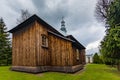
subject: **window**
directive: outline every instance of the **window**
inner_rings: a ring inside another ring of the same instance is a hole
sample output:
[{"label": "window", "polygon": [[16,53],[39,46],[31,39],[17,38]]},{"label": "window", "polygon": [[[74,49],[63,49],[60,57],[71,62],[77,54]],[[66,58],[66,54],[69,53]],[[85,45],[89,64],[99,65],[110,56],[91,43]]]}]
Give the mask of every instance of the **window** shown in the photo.
[{"label": "window", "polygon": [[80,50],[76,49],[76,55],[77,55],[76,59],[79,60],[79,51]]},{"label": "window", "polygon": [[48,39],[46,35],[42,34],[42,47],[48,47]]}]

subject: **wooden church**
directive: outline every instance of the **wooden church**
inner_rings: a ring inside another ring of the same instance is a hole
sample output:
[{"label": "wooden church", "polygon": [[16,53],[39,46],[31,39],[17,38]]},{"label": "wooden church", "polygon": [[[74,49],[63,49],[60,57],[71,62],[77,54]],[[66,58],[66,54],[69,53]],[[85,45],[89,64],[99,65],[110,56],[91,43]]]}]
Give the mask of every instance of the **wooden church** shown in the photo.
[{"label": "wooden church", "polygon": [[[66,72],[70,73],[75,72],[80,70],[84,67],[85,61],[85,47],[80,43],[71,35],[64,35],[55,29],[50,25],[36,15],[33,15],[25,21],[20,24],[14,28],[9,31],[10,32],[12,33],[12,65],[11,69],[15,71],[19,71],[35,73],[43,72],[48,71],[55,71]],[[66,31],[64,24],[64,21],[61,21],[62,25],[61,30],[63,30],[65,33]]]}]

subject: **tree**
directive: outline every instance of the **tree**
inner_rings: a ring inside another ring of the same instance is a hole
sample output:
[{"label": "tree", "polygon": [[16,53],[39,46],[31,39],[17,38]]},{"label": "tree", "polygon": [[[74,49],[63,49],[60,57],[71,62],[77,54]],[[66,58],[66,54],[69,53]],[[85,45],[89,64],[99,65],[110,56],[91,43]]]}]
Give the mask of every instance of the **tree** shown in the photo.
[{"label": "tree", "polygon": [[106,28],[109,28],[110,26],[108,23],[108,16],[109,18],[108,14],[109,6],[112,4],[110,3],[114,0],[98,0],[97,5],[96,3],[95,16],[97,19],[97,20],[104,23]]},{"label": "tree", "polygon": [[114,60],[113,58],[112,60],[112,55],[110,54],[108,49],[109,47],[108,41],[109,39],[109,34],[107,34],[101,42],[100,48],[100,52],[102,57],[103,62],[107,65],[111,65],[112,66],[116,64]]},{"label": "tree", "polygon": [[120,1],[118,0],[114,0],[114,2],[113,0],[109,6],[109,8],[107,12],[108,17],[107,18],[107,22],[110,26],[110,28],[109,28],[107,33],[105,37],[104,38],[104,39],[101,43],[101,47],[100,51],[102,55],[104,58],[104,60],[109,61],[112,63],[115,62],[113,63],[118,65],[118,70],[120,70],[120,51],[119,53],[120,49],[120,18],[119,20],[120,14]]},{"label": "tree", "polygon": [[115,26],[120,24],[120,18],[119,20],[120,14],[120,1],[118,0],[114,0],[111,4],[108,11],[108,17],[109,15],[108,20],[108,24],[112,27],[114,28]]},{"label": "tree", "polygon": [[27,19],[31,16],[30,12],[27,10],[21,10],[21,15],[19,19],[17,19],[17,24],[19,24],[26,20]]},{"label": "tree", "polygon": [[100,64],[98,63],[102,63],[102,59],[101,61],[99,54],[98,56],[98,53],[95,53],[93,57],[93,63]]},{"label": "tree", "polygon": [[0,18],[0,65],[6,65],[11,64],[11,45],[9,35],[7,31],[6,32],[7,29],[4,22],[2,18]]}]

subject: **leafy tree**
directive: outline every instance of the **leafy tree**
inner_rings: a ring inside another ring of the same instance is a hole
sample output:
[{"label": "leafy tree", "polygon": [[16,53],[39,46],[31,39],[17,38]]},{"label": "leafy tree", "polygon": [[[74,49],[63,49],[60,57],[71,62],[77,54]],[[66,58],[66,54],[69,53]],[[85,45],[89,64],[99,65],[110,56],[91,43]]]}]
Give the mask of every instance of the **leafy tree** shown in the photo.
[{"label": "leafy tree", "polygon": [[27,19],[31,16],[30,12],[27,10],[23,10],[22,8],[21,13],[21,15],[19,19],[17,19],[17,24],[19,24],[26,20]]},{"label": "leafy tree", "polygon": [[118,66],[118,70],[120,70],[120,26],[116,26],[115,28],[110,29],[109,36],[108,34],[109,39],[108,39],[107,44],[108,56],[109,54],[111,58],[113,58],[111,59],[115,61]]},{"label": "leafy tree", "polygon": [[108,18],[108,22],[111,27],[114,28],[115,26],[120,24],[120,18],[119,20],[120,14],[120,1],[118,0],[114,0],[111,4],[109,8],[108,12],[107,12],[109,17]]},{"label": "leafy tree", "polygon": [[10,44],[11,46],[10,39],[9,37],[8,39],[9,35],[7,31],[6,32],[7,29],[4,22],[2,18],[0,18],[0,65],[6,65],[11,64],[11,48]]},{"label": "leafy tree", "polygon": [[108,61],[112,63],[115,62],[113,63],[118,65],[118,70],[120,70],[120,51],[119,53],[120,49],[120,18],[119,20],[120,14],[120,1],[118,0],[114,0],[114,2],[113,0],[109,6],[109,8],[107,12],[108,17],[107,18],[107,23],[109,24],[110,28],[109,28],[107,33],[102,42],[101,43],[101,47],[100,51],[104,59],[104,61]]},{"label": "leafy tree", "polygon": [[107,13],[109,5],[109,0],[98,0],[97,5],[96,3],[96,8],[95,12],[96,18],[100,21],[106,21],[107,17]]},{"label": "leafy tree", "polygon": [[93,63],[100,64],[98,63],[102,63],[102,59],[101,61],[99,54],[98,56],[98,53],[95,53],[93,57]]},{"label": "leafy tree", "polygon": [[108,22],[107,24],[108,20],[108,16],[109,18],[108,13],[109,7],[111,3],[113,0],[98,0],[97,5],[96,3],[95,16],[97,19],[97,20],[104,23],[106,28],[110,27],[109,26]]},{"label": "leafy tree", "polygon": [[106,65],[111,65],[112,66],[116,64],[114,59],[113,59],[111,54],[110,54],[108,50],[109,46],[108,42],[109,38],[109,37],[108,33],[104,38],[102,42],[101,40],[100,50],[100,54],[101,52],[102,59]]}]

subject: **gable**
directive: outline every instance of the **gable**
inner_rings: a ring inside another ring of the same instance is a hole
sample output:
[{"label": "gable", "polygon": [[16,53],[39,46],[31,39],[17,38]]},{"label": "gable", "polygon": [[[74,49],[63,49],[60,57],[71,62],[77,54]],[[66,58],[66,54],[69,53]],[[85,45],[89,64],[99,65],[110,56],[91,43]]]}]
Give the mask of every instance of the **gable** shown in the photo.
[{"label": "gable", "polygon": [[81,49],[85,49],[85,47],[75,39],[72,35],[69,35],[65,37],[69,38],[74,41],[73,45]]},{"label": "gable", "polygon": [[43,25],[43,26],[47,27],[47,28],[55,33],[60,34],[58,35],[64,36],[59,32],[46,22],[40,18],[36,15],[35,14],[20,24],[13,28],[14,29],[9,30],[10,33],[13,33],[24,27],[25,27],[30,24],[36,21]]},{"label": "gable", "polygon": [[35,14],[20,24],[13,28],[14,29],[9,30],[9,32],[13,33],[18,31],[23,28],[28,26],[30,24],[35,22],[36,21],[40,24],[47,28],[49,33],[51,33],[56,36],[62,38],[66,40],[68,40],[72,42],[74,46],[78,47],[80,49],[85,49],[85,47],[80,43],[71,35],[65,36],[63,35],[58,31],[46,22],[40,18],[36,15]]}]

